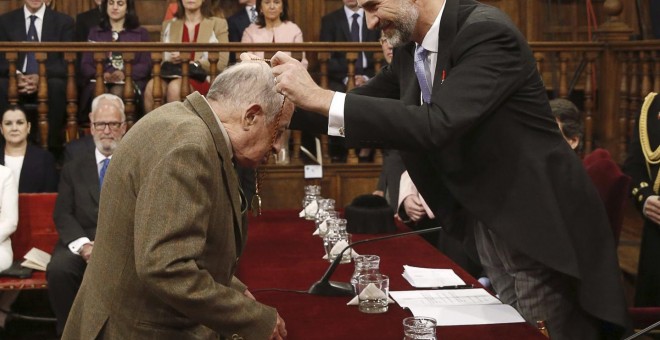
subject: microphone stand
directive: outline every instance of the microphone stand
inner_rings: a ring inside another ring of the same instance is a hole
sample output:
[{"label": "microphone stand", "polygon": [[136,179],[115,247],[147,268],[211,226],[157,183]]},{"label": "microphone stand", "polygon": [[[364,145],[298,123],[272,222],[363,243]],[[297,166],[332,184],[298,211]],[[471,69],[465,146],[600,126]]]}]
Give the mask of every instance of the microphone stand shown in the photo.
[{"label": "microphone stand", "polygon": [[309,294],[327,296],[354,296],[355,294],[353,287],[350,283],[331,281],[329,280],[339,264],[345,251],[359,244],[389,239],[394,238],[427,233],[440,230],[444,227],[441,226],[430,228],[390,235],[357,241],[350,244],[343,248],[341,251],[333,261],[320,280],[313,284],[308,291]]}]

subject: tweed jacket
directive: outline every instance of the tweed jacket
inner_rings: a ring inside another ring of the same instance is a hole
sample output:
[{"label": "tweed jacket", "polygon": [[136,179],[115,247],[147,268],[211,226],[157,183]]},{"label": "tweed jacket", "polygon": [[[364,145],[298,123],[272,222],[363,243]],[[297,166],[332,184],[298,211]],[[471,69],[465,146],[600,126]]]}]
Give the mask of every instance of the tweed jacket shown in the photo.
[{"label": "tweed jacket", "polygon": [[244,296],[245,286],[233,276],[245,241],[246,232],[242,218],[238,179],[232,165],[229,149],[212,110],[202,96],[195,92],[184,101],[165,105],[141,119],[125,136],[115,153],[106,174],[101,194],[99,220],[93,256],[88,266],[65,329],[63,339],[93,339],[100,335],[109,339],[204,339],[222,337],[228,338],[267,339],[275,328],[276,310]]}]

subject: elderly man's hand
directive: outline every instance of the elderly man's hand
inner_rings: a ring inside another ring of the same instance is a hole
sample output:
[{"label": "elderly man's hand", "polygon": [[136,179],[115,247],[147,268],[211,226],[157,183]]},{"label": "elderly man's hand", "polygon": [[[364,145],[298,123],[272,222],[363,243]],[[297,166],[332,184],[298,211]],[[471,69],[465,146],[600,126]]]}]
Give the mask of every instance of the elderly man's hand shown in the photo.
[{"label": "elderly man's hand", "polygon": [[83,259],[85,262],[89,262],[90,259],[92,254],[93,246],[93,242],[89,243],[87,243],[81,247],[80,254]]},{"label": "elderly man's hand", "polygon": [[301,62],[282,52],[277,52],[271,60],[276,83],[275,89],[284,95],[297,106],[307,110],[317,112],[327,116],[334,93],[331,91],[320,88],[311,77]]},{"label": "elderly man's hand", "polygon": [[277,313],[277,320],[275,328],[270,338],[272,340],[282,340],[286,338],[287,333],[284,320]]}]

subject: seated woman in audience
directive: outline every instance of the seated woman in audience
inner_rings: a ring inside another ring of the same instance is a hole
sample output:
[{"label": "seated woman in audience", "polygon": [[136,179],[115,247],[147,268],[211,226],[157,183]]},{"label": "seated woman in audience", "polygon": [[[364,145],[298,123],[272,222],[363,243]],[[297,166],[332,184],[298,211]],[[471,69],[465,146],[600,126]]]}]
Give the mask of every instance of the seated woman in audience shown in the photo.
[{"label": "seated woman in audience", "polygon": [[[228,27],[227,22],[224,18],[213,17],[211,0],[188,0],[184,2],[178,0],[178,9],[176,17],[163,23],[161,33],[161,41],[167,43],[228,43]],[[180,101],[181,84],[181,78],[168,79],[163,78],[161,83],[164,102]],[[210,71],[209,52],[203,51],[197,51],[190,54],[189,59],[190,67],[200,66],[208,75]],[[210,78],[206,76],[206,80],[202,81],[189,78],[190,92],[197,91],[204,96],[210,88]],[[145,91],[145,109],[148,113],[154,108],[153,79],[147,85]],[[176,65],[181,64],[182,60],[179,52],[165,52],[162,64],[169,63]],[[226,68],[229,57],[228,52],[219,52],[218,57],[217,67],[218,73]]]},{"label": "seated woman in audience", "polygon": [[[16,180],[13,177],[12,171],[8,168],[0,165],[0,271],[4,270],[10,267],[13,261],[13,254],[10,236],[16,230],[18,221],[18,193]],[[0,330],[4,329],[7,315],[5,311],[9,310],[17,295],[17,291],[11,292],[0,292]]]},{"label": "seated woman in audience", "polygon": [[[256,22],[247,27],[243,33],[242,42],[247,43],[282,43],[303,42],[303,35],[301,29],[294,23],[288,20],[288,0],[257,0],[256,7],[258,14]],[[306,68],[308,63],[303,52],[301,61]],[[265,53],[257,51],[250,51],[263,58]]]},{"label": "seated woman in audience", "polygon": [[58,186],[58,178],[53,155],[47,151],[39,147],[28,144],[28,136],[30,129],[30,124],[27,119],[25,112],[17,106],[12,106],[2,114],[1,129],[0,131],[4,138],[4,145],[0,150],[0,164],[10,168],[13,174],[13,177],[18,184],[18,193],[25,193],[52,192],[57,192]]},{"label": "seated woman in audience", "polygon": [[[149,35],[145,28],[141,27],[135,8],[135,0],[103,0],[100,7],[101,13],[101,21],[99,26],[91,29],[87,41],[96,42],[149,42]],[[124,61],[121,53],[115,52],[109,52],[104,62],[103,79],[106,86],[106,91],[123,98],[125,75]],[[80,121],[87,121],[91,101],[95,96],[96,65],[93,53],[87,52],[82,56],[81,69],[82,77],[88,81],[81,95],[80,109]],[[138,95],[142,93],[150,75],[151,69],[151,58],[148,52],[136,52],[132,65],[131,76]],[[141,100],[139,96],[134,99]]]},{"label": "seated woman in audience", "polygon": [[13,254],[11,244],[10,236],[16,229],[18,221],[18,190],[16,181],[13,177],[12,170],[4,166],[0,165],[0,271],[4,270],[10,267],[13,261]]}]

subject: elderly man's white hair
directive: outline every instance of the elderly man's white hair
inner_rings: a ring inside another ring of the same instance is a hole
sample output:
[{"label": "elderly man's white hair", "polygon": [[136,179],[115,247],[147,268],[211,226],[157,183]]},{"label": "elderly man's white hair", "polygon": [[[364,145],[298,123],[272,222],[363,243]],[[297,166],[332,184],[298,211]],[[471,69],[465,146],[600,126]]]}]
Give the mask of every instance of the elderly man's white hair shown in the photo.
[{"label": "elderly man's white hair", "polygon": [[113,100],[117,102],[117,106],[120,110],[122,118],[122,120],[126,120],[124,109],[125,111],[125,106],[122,99],[119,97],[113,94],[108,93],[104,93],[94,98],[92,102],[91,108],[91,112],[90,117],[97,109],[100,101],[103,99],[111,101]]},{"label": "elderly man's white hair", "polygon": [[237,107],[247,103],[257,103],[261,105],[265,115],[265,119],[267,123],[272,122],[281,109],[285,97],[274,90],[275,84],[275,79],[269,65],[262,61],[244,61],[224,70],[215,80],[211,86],[207,95],[208,99],[219,101]]}]

